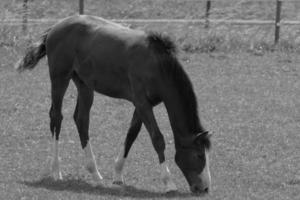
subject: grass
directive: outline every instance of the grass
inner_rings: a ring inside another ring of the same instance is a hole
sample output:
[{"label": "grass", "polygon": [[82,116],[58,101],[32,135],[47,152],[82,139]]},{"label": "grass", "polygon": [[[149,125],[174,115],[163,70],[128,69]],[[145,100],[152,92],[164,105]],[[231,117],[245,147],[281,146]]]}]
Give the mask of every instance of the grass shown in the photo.
[{"label": "grass", "polygon": [[[204,17],[206,2],[205,0],[132,0],[128,0],[125,2],[121,0],[103,0],[99,1],[93,0],[84,0],[85,13],[106,17],[104,18],[187,18],[191,18],[195,19]],[[275,10],[276,6],[274,1],[270,0],[262,1],[236,0],[229,0],[225,1],[212,1],[211,12],[211,17],[219,19],[227,18],[228,19],[251,19],[270,20],[275,19]],[[60,18],[75,14],[78,12],[78,1],[74,1],[66,0],[62,1],[58,0],[42,0],[38,1],[28,1],[29,14],[30,18]],[[3,11],[0,15],[3,18],[7,18],[12,17],[17,18],[21,18],[22,10],[22,0],[2,0],[0,4]],[[287,20],[299,20],[300,18],[299,12],[300,6],[299,2],[295,1],[283,2],[282,9],[282,19]]]},{"label": "grass", "polygon": [[[214,132],[211,156],[211,169],[213,182],[211,194],[202,199],[298,199],[300,185],[299,162],[299,125],[300,87],[298,66],[300,61],[296,54],[276,52],[258,56],[247,53],[180,54],[180,58],[192,80],[198,98],[201,120],[206,127]],[[41,178],[50,148],[50,139],[48,111],[50,105],[48,72],[44,61],[33,71],[18,75],[11,66],[16,58],[10,56],[10,51],[6,54],[2,53],[7,62],[2,64],[0,76],[1,94],[0,108],[1,154],[0,174],[1,180],[0,185],[1,197],[5,199],[81,199],[118,199],[123,198],[196,199],[196,197],[190,196],[185,180],[173,161],[174,151],[172,134],[164,107],[160,105],[155,110],[156,116],[167,143],[166,156],[179,189],[178,193],[167,195],[162,193],[162,184],[159,180],[158,160],[144,127],[130,153],[125,175],[128,186],[122,190],[117,189],[111,185],[113,162],[125,137],[125,132],[129,124],[133,107],[125,101],[108,98],[97,94],[92,108],[90,134],[100,170],[104,177],[103,187],[93,187],[92,181],[83,167],[83,153],[80,147],[79,139],[71,116],[74,110],[76,93],[72,84],[65,97],[63,110],[64,116],[61,138],[61,155],[64,180],[59,182]]]},{"label": "grass", "polygon": [[[274,50],[272,43],[273,27],[260,27],[246,26],[240,27],[219,25],[205,31],[199,26],[191,24],[131,24],[134,28],[160,31],[171,35],[181,49],[179,57],[191,79],[198,98],[200,118],[205,127],[214,132],[211,155],[212,190],[210,195],[200,198],[205,199],[292,199],[299,199],[300,179],[299,157],[300,129],[300,108],[299,31],[294,27],[285,27],[282,32],[280,45]],[[50,107],[50,85],[46,63],[42,61],[36,69],[22,74],[17,74],[13,68],[14,64],[23,53],[27,44],[36,40],[39,34],[50,25],[29,26],[29,34],[23,35],[19,27],[0,25],[0,135],[0,199],[153,199],[200,199],[190,195],[186,181],[174,162],[174,147],[172,134],[165,108],[161,104],[155,110],[155,115],[167,143],[166,157],[179,189],[177,193],[164,194],[159,176],[158,160],[147,132],[143,128],[129,155],[129,161],[125,169],[126,186],[122,190],[111,185],[114,160],[125,138],[125,134],[130,122],[133,108],[130,103],[96,94],[91,115],[90,134],[100,170],[104,178],[102,186],[94,187],[90,178],[84,168],[84,155],[81,149],[78,135],[72,119],[76,97],[75,86],[71,84],[65,96],[63,112],[64,116],[61,137],[61,161],[64,180],[59,182],[42,176],[50,149],[50,137],[48,112]],[[189,10],[192,18],[202,17],[193,9],[193,4],[176,2],[182,6],[176,10],[171,2],[159,6],[149,1],[131,1],[128,7],[120,1],[103,1],[104,6],[91,6],[93,2],[88,0],[86,9],[90,12],[110,18],[127,17],[166,17],[181,18]],[[256,3],[248,4],[244,3],[234,7],[231,3],[223,4],[219,1],[214,10],[213,17],[220,18],[228,17],[233,18],[241,17],[242,11],[239,7],[251,8],[244,17],[248,19],[271,19],[273,10],[264,9],[268,4],[263,2],[259,8]],[[37,11],[31,13],[33,18],[52,17],[62,17],[76,12],[76,4],[65,1],[41,1],[41,3],[29,4]],[[4,17],[19,17],[20,1],[9,2],[4,0],[0,3],[5,12]],[[292,20],[299,19],[298,3],[287,3],[283,9],[285,18]],[[139,13],[139,7],[148,8],[144,11]],[[221,11],[222,6],[226,12]]]},{"label": "grass", "polygon": [[[179,23],[171,24],[163,24],[166,34],[171,34],[184,50],[192,52],[196,51],[207,52],[216,50],[225,52],[234,50],[249,49],[255,52],[274,50],[274,25],[268,25],[258,26],[248,25],[238,26],[219,23],[211,25],[210,29],[204,29],[204,25],[191,23],[185,24]],[[128,18],[159,19],[163,18],[180,19],[203,19],[205,14],[205,8],[206,2],[198,0],[164,0],[160,1],[156,0],[151,1],[145,0],[134,0],[122,1],[118,0],[108,1],[85,0],[85,13],[100,16],[109,19],[124,19]],[[210,16],[211,19],[226,19],[275,20],[275,1],[270,1],[228,0],[230,1],[213,1]],[[30,19],[54,18],[58,19],[78,13],[78,1],[42,0],[37,3],[36,1],[29,1],[28,6],[28,14]],[[299,26],[281,26],[279,49],[286,50],[300,51],[300,45]],[[0,19],[18,18],[22,18],[22,2],[18,1],[2,0],[0,4],[3,10],[0,15]],[[281,20],[300,20],[300,3],[296,1],[283,2]],[[162,31],[162,24],[152,23],[134,23],[130,26],[145,29],[155,29]]]}]

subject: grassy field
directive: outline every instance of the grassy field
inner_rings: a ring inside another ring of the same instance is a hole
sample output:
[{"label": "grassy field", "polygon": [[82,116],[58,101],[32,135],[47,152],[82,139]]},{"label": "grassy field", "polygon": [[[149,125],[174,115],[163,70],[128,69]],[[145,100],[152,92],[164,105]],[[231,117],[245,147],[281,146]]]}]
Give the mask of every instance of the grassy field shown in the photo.
[{"label": "grassy field", "polygon": [[[300,158],[299,154],[300,132],[300,73],[299,66],[299,55],[276,52],[259,56],[255,56],[248,53],[181,54],[180,58],[192,80],[198,98],[202,123],[210,130],[214,132],[211,155],[212,189],[211,194],[202,199],[299,199],[300,179]],[[64,100],[64,119],[61,137],[61,156],[64,181],[56,182],[50,179],[43,179],[41,175],[46,165],[50,139],[48,111],[50,105],[48,71],[44,61],[33,71],[18,75],[12,67],[15,59],[9,52],[1,52],[0,91],[1,96],[0,107],[0,130],[1,134],[0,151],[0,183],[1,199],[113,199],[150,198],[198,199],[189,195],[187,184],[173,161],[174,150],[172,134],[164,107],[159,105],[155,110],[159,124],[167,142],[167,158],[179,189],[178,193],[167,195],[162,193],[157,160],[149,138],[144,128],[133,147],[126,170],[126,181],[129,186],[122,190],[111,186],[113,162],[125,137],[133,107],[127,102],[97,95],[92,109],[90,133],[100,170],[104,177],[103,187],[92,187],[92,182],[83,166],[83,153],[80,148],[79,139],[71,116],[74,111],[76,92],[72,84],[69,89]]]},{"label": "grassy field", "polygon": [[[205,127],[213,132],[211,156],[212,190],[210,194],[200,199],[236,200],[246,199],[295,200],[300,198],[300,82],[299,29],[295,27],[285,27],[279,46],[274,52],[272,44],[273,27],[228,27],[221,24],[206,31],[199,26],[188,24],[131,24],[134,28],[160,31],[171,35],[180,47],[179,58],[191,78],[198,100],[200,117]],[[50,25],[29,26],[29,34],[21,35],[20,27],[1,25],[0,32],[0,200],[89,199],[199,199],[190,194],[186,181],[174,162],[174,146],[172,134],[165,108],[161,104],[155,110],[156,117],[167,144],[166,156],[179,191],[171,194],[164,194],[159,176],[158,160],[144,126],[130,153],[125,172],[127,186],[121,189],[112,185],[113,162],[125,138],[133,110],[132,105],[126,101],[113,99],[97,94],[94,101],[91,114],[90,134],[99,168],[104,178],[102,186],[94,187],[90,178],[84,168],[84,154],[80,147],[79,138],[72,118],[76,97],[75,86],[71,84],[65,96],[63,110],[64,118],[61,135],[61,161],[64,181],[57,181],[42,177],[50,149],[49,111],[50,105],[50,83],[45,59],[40,63],[35,70],[19,74],[13,69],[14,64],[23,53],[27,44],[36,40],[38,35]],[[93,14],[102,15],[108,18],[143,18],[185,17],[202,18],[191,3],[182,4],[176,0],[177,6],[171,3],[159,5],[143,0],[131,1],[128,7],[120,1],[101,1],[105,6],[98,10],[95,1],[86,0],[86,9]],[[227,4],[217,3],[213,17],[223,18],[272,19],[273,8],[267,11],[268,3],[245,3],[233,5],[234,0]],[[36,12],[30,14],[32,18],[54,17],[59,18],[76,12],[76,4],[68,1],[43,1],[39,4],[30,3]],[[19,17],[20,1],[2,0],[0,4],[2,17]],[[292,20],[299,19],[299,3],[290,3],[283,8],[285,18]],[[239,8],[244,7],[248,12],[244,16]],[[151,10],[150,6],[163,9],[157,9]],[[223,6],[227,12],[221,12]],[[148,8],[141,12],[139,8]]]}]

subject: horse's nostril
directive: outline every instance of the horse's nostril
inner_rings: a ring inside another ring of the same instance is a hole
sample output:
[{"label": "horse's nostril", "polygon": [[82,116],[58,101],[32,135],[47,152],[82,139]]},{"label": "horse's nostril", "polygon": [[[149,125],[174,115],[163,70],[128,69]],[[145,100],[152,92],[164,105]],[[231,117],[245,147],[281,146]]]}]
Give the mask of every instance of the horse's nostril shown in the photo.
[{"label": "horse's nostril", "polygon": [[192,192],[197,193],[201,192],[200,191],[200,189],[197,185],[193,185],[192,188]]},{"label": "horse's nostril", "polygon": [[209,192],[209,188],[208,187],[204,189],[204,193],[208,193]]},{"label": "horse's nostril", "polygon": [[196,185],[192,185],[191,187],[191,191],[194,193],[199,193],[197,194],[203,193],[201,194],[208,193],[209,192],[209,188],[208,187],[204,188],[204,189]]}]

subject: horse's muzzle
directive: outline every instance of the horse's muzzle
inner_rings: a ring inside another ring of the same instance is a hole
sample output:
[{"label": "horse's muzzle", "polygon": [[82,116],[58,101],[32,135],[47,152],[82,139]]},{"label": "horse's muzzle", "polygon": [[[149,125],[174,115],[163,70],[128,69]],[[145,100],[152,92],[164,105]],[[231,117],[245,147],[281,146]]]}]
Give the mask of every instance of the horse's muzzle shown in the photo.
[{"label": "horse's muzzle", "polygon": [[204,188],[199,186],[195,184],[194,183],[191,187],[190,185],[190,189],[192,193],[201,195],[206,194],[209,192],[209,188],[208,187],[204,187]]}]

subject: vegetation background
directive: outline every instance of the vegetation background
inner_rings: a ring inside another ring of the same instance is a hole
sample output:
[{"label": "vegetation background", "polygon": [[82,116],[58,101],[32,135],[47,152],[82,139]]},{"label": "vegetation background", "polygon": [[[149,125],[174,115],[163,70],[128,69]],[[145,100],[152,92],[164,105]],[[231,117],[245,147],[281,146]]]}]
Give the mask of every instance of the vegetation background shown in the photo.
[{"label": "vegetation background", "polygon": [[[212,191],[201,199],[288,199],[292,200],[300,199],[300,76],[300,26],[282,26],[279,46],[273,46],[274,25],[266,25],[262,26],[215,24],[206,30],[202,24],[182,23],[131,23],[126,25],[138,29],[159,31],[169,35],[174,39],[180,50],[178,57],[192,80],[198,98],[200,119],[206,128],[214,132],[211,155]],[[13,67],[15,63],[23,54],[27,45],[37,40],[39,36],[52,23],[29,24],[28,31],[25,35],[20,25],[9,25],[1,23],[0,28],[0,178],[0,199],[165,199],[200,199],[190,195],[186,182],[174,162],[174,147],[172,133],[165,109],[162,104],[155,108],[156,117],[167,142],[167,159],[179,190],[173,194],[163,194],[157,158],[152,146],[147,132],[143,128],[131,152],[125,171],[127,187],[121,189],[111,185],[114,159],[123,143],[133,110],[132,105],[125,101],[111,98],[96,94],[91,116],[90,134],[100,170],[104,178],[103,186],[93,187],[92,181],[83,167],[84,160],[77,133],[72,118],[76,97],[75,86],[71,84],[65,97],[63,110],[64,118],[61,137],[61,160],[64,180],[57,182],[49,178],[43,178],[42,175],[50,149],[50,137],[48,112],[50,107],[50,83],[45,59],[35,70],[20,75],[16,73]],[[138,18],[151,19],[171,18],[176,19],[203,19],[205,10],[205,1],[191,0],[85,0],[85,13],[112,19]],[[227,1],[213,1],[211,19],[240,19],[273,20],[275,16],[275,1],[225,0]],[[78,0],[29,0],[29,19],[58,19],[78,13]],[[22,0],[0,0],[0,20],[22,18]],[[300,1],[288,1],[283,3],[282,12],[282,20],[300,20]]]},{"label": "vegetation background", "polygon": [[[222,51],[245,49],[249,48],[251,49],[255,48],[267,50],[273,49],[274,33],[274,25],[252,26],[254,25],[230,25],[222,23],[212,25],[209,30],[203,28],[202,24],[180,23],[131,23],[130,26],[136,28],[156,30],[169,33],[186,51],[201,51],[224,50]],[[204,19],[206,0],[129,0],[125,1],[117,0],[85,0],[84,9],[86,14],[97,15],[109,19]],[[276,3],[272,0],[261,0],[257,1],[241,0],[212,1],[210,19],[219,19],[275,20],[275,15]],[[28,7],[29,8],[28,17],[32,19],[60,19],[78,13],[78,1],[70,0],[29,0]],[[286,49],[299,49],[300,43],[300,31],[299,26],[290,26],[284,25],[281,29],[280,47]],[[22,0],[2,0],[0,4],[2,11],[0,14],[0,20],[9,19],[21,19],[23,10]],[[288,0],[283,2],[281,16],[281,20],[300,20],[300,2]],[[16,31],[16,27],[2,27],[2,32],[5,32],[8,36],[15,35],[10,33]],[[36,26],[32,26],[30,31],[37,32]],[[50,26],[52,23],[46,23],[45,26]]]}]

